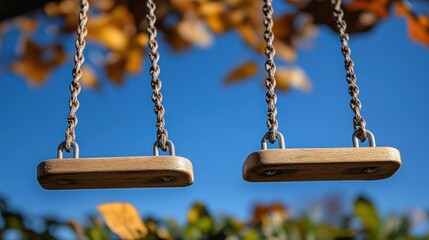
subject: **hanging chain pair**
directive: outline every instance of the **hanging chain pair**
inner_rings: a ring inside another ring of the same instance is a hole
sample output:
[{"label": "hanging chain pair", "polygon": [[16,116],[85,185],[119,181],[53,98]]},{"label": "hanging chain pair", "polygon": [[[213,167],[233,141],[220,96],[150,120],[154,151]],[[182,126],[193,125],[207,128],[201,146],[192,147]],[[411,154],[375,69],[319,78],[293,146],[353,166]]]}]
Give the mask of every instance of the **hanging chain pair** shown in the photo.
[{"label": "hanging chain pair", "polygon": [[[88,20],[87,13],[89,9],[89,5],[88,0],[81,0],[80,4],[79,21],[77,30],[76,51],[74,58],[73,79],[70,86],[71,97],[69,101],[69,105],[70,111],[68,117],[68,121],[69,125],[65,131],[66,141],[59,146],[69,152],[73,145],[77,145],[75,142],[75,128],[78,122],[76,112],[79,107],[78,96],[81,90],[80,80],[82,77],[82,65],[84,61],[83,51],[86,45],[85,38],[87,34],[86,24]],[[277,138],[282,137],[278,130],[277,109],[276,107],[277,97],[275,93],[276,81],[275,77],[276,67],[274,60],[275,55],[273,27],[273,13],[272,0],[264,0],[264,4],[263,8],[264,18],[263,23],[265,27],[264,38],[267,44],[265,50],[267,58],[265,66],[268,75],[265,80],[265,85],[268,91],[265,98],[268,105],[267,115],[268,115],[267,125],[269,132],[263,137],[273,143]],[[157,140],[154,147],[160,147],[162,151],[166,151],[168,146],[168,133],[165,127],[165,118],[164,120],[165,109],[162,103],[162,95],[160,91],[162,86],[162,82],[159,78],[160,70],[158,63],[160,56],[156,39],[157,31],[155,26],[156,20],[155,10],[156,6],[153,0],[147,0],[147,5],[148,11],[146,18],[148,21],[147,33],[149,38],[148,43],[150,50],[149,56],[152,63],[150,70],[152,78],[151,85],[153,89],[152,100],[155,104],[154,111],[157,117]],[[346,78],[349,85],[349,93],[352,97],[350,105],[355,115],[353,121],[355,132],[357,136],[361,141],[365,141],[367,137],[366,123],[364,118],[360,114],[362,105],[358,97],[359,89],[356,83],[356,75],[353,69],[354,63],[351,57],[351,51],[348,43],[349,37],[346,31],[347,25],[343,19],[344,13],[341,7],[341,0],[332,0],[333,12],[342,45],[342,50],[345,60],[345,66],[347,73]]]},{"label": "hanging chain pair", "polygon": [[[276,67],[274,60],[275,55],[275,51],[273,43],[274,39],[273,26],[273,11],[272,0],[264,0],[263,10],[264,18],[263,23],[265,28],[264,37],[267,44],[265,49],[265,53],[267,60],[265,64],[265,68],[268,74],[265,80],[265,85],[268,91],[265,98],[268,105],[267,116],[268,114],[267,126],[269,131],[262,140],[262,143],[264,147],[266,139],[273,143],[278,139],[280,140],[284,137],[278,132],[278,120],[276,119],[277,111],[276,105],[277,97],[275,93],[276,81],[275,77]],[[354,129],[353,139],[358,138],[363,142],[367,139],[368,135],[373,139],[373,135],[366,128],[366,124],[365,120],[360,114],[362,105],[358,97],[359,93],[359,89],[356,83],[357,78],[353,68],[355,64],[351,58],[351,51],[348,43],[350,38],[346,32],[347,24],[343,19],[344,13],[341,7],[341,0],[331,0],[333,8],[333,14],[342,45],[342,52],[344,56],[346,72],[347,72],[346,78],[349,85],[349,93],[352,98],[349,105],[354,113],[353,123]]]},{"label": "hanging chain pair", "polygon": [[[67,120],[69,124],[65,132],[65,140],[58,148],[58,153],[62,155],[62,150],[69,152],[74,147],[75,157],[78,157],[78,146],[75,141],[76,139],[75,128],[78,123],[78,119],[76,113],[79,107],[79,103],[78,96],[81,91],[81,86],[80,81],[82,77],[82,66],[85,59],[83,54],[86,44],[85,38],[88,32],[86,26],[88,20],[89,0],[80,0],[80,10],[78,18],[77,38],[75,42],[76,48],[76,52],[74,58],[74,65],[72,74],[73,78],[70,87],[71,97],[69,101],[69,109],[70,109]],[[174,146],[168,139],[168,131],[164,128],[165,124],[164,116],[165,110],[162,101],[162,95],[160,91],[162,86],[162,82],[159,78],[160,70],[158,63],[160,56],[158,52],[158,44],[156,40],[157,31],[155,26],[156,20],[155,12],[156,6],[153,0],[147,0],[147,4],[148,12],[146,16],[148,22],[147,33],[149,38],[148,43],[150,50],[149,56],[152,63],[150,73],[152,77],[151,85],[153,89],[152,100],[155,104],[154,110],[157,117],[157,140],[154,147],[154,153],[157,153],[158,146],[162,151],[166,151],[169,147],[171,154],[174,154]]]}]

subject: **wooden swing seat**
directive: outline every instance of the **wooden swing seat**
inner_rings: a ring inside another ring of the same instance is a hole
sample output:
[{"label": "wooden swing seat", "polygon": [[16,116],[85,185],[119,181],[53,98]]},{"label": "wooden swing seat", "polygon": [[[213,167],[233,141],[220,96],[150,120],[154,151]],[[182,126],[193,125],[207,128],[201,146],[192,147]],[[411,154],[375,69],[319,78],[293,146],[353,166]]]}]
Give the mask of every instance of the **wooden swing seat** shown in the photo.
[{"label": "wooden swing seat", "polygon": [[394,174],[399,168],[401,164],[400,152],[396,149],[391,147],[366,147],[362,148],[336,148],[324,149],[320,148],[310,149],[274,149],[257,151],[249,155],[246,160],[243,167],[243,177],[246,181],[253,182],[271,182],[294,181],[346,180],[374,180],[387,178]]},{"label": "wooden swing seat", "polygon": [[37,177],[40,184],[43,188],[51,190],[72,189],[129,188],[168,187],[179,187],[188,186],[192,184],[194,180],[192,163],[186,158],[175,156],[145,156],[141,157],[125,157],[103,158],[83,158],[53,159],[42,162],[38,165],[37,172]]}]

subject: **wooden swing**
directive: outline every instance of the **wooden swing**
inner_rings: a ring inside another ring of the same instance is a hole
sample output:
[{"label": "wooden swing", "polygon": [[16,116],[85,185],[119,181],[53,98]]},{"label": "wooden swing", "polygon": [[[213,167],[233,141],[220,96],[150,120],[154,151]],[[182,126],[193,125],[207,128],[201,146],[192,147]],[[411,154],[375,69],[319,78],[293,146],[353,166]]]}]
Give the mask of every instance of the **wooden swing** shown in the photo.
[{"label": "wooden swing", "polygon": [[[401,158],[398,150],[391,147],[376,147],[375,138],[373,134],[365,128],[365,120],[360,114],[361,104],[358,98],[359,89],[356,84],[356,76],[353,70],[353,62],[350,56],[350,49],[348,45],[348,36],[346,32],[346,24],[343,18],[344,13],[341,8],[341,0],[332,0],[333,12],[342,45],[342,52],[345,58],[345,64],[347,72],[347,80],[349,84],[349,92],[352,97],[351,107],[354,112],[354,126],[355,130],[352,136],[353,148],[341,148],[291,149],[286,149],[283,136],[277,129],[278,125],[276,117],[277,111],[275,105],[277,98],[274,91],[276,82],[274,77],[275,71],[273,40],[274,36],[272,32],[273,20],[273,13],[272,0],[264,0],[263,12],[265,16],[264,23],[266,29],[264,37],[267,42],[266,52],[267,56],[266,68],[268,75],[265,82],[268,90],[266,97],[269,118],[267,124],[269,130],[262,139],[261,144],[262,149],[251,154],[247,158],[243,166],[243,177],[246,181],[255,182],[307,181],[332,180],[374,180],[387,178],[393,175],[401,165]],[[273,143],[277,140],[279,144],[279,149],[267,149],[267,140]],[[370,147],[359,148],[359,140],[363,142],[368,139]]]},{"label": "wooden swing", "polygon": [[[43,188],[52,190],[71,189],[125,188],[166,187],[179,187],[191,185],[194,180],[192,163],[186,158],[175,156],[174,144],[168,138],[168,134],[165,128],[164,111],[160,89],[162,84],[159,78],[160,69],[158,65],[159,55],[157,50],[158,44],[155,38],[157,34],[155,26],[155,4],[153,0],[147,0],[148,13],[146,17],[148,21],[147,33],[149,37],[150,57],[152,64],[151,72],[153,93],[151,98],[155,104],[155,112],[157,116],[157,140],[153,146],[153,156],[121,157],[97,158],[79,158],[79,147],[75,140],[75,129],[77,122],[76,112],[79,106],[78,97],[81,88],[79,82],[82,75],[81,66],[84,60],[83,52],[85,45],[87,14],[89,7],[88,0],[81,0],[81,7],[79,15],[78,38],[76,42],[76,48],[75,63],[73,71],[73,80],[70,87],[72,96],[69,103],[70,111],[68,118],[69,126],[66,131],[66,140],[60,144],[57,150],[57,158],[44,161],[37,166],[37,177],[40,184]],[[69,151],[73,149],[73,158],[63,159],[63,150]],[[164,152],[169,151],[169,155],[159,156],[158,148]]]}]

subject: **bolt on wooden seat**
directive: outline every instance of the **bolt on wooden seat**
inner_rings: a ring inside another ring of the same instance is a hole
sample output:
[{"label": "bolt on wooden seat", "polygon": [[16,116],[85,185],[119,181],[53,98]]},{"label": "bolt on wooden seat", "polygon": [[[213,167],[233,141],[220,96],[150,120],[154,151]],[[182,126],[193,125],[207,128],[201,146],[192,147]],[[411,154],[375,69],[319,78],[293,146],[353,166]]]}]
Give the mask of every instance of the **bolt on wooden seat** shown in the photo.
[{"label": "bolt on wooden seat", "polygon": [[79,149],[77,144],[73,142],[72,146],[74,151],[73,158],[63,159],[62,154],[64,143],[60,144],[57,155],[57,159],[53,159],[44,161],[39,164],[37,170],[37,177],[40,184],[43,188],[52,190],[71,189],[89,189],[112,188],[136,188],[159,187],[182,187],[191,185],[194,180],[192,163],[186,158],[175,156],[174,147],[171,141],[167,141],[167,145],[170,151],[170,156],[158,156],[157,141],[154,146],[154,156],[132,157],[92,158],[79,158]]},{"label": "bolt on wooden seat", "polygon": [[273,149],[267,150],[266,141],[268,134],[263,137],[262,144],[262,150],[253,153],[248,156],[243,166],[243,177],[246,181],[253,182],[270,182],[293,181],[309,181],[332,180],[372,180],[383,179],[391,176],[398,170],[401,165],[401,158],[398,150],[391,147],[376,147],[374,137],[372,133],[367,130],[370,147],[359,148],[356,134],[353,135],[354,148],[337,148],[293,149],[285,149],[283,136],[278,132],[277,139],[280,144],[280,149]]}]

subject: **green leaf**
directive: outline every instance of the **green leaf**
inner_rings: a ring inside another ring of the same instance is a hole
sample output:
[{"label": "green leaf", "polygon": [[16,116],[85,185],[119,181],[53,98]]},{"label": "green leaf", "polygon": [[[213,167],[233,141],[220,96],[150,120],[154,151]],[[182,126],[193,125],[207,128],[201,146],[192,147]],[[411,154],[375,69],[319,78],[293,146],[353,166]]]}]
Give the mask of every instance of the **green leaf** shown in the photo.
[{"label": "green leaf", "polygon": [[84,231],[86,232],[86,233],[91,240],[111,240],[112,238],[110,235],[108,230],[103,226],[98,218],[94,217],[92,217],[91,220],[92,226]]},{"label": "green leaf", "polygon": [[260,238],[258,232],[255,230],[251,230],[247,232],[246,232],[243,237],[243,240],[259,240]]},{"label": "green leaf", "polygon": [[355,213],[357,217],[361,220],[365,231],[367,231],[371,236],[372,237],[377,237],[378,234],[381,226],[381,221],[379,216],[375,208],[370,201],[363,197],[360,197],[356,200],[355,205]]}]

